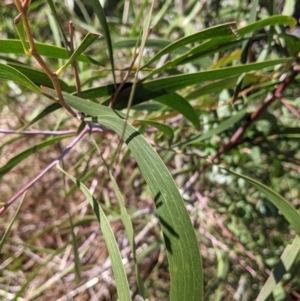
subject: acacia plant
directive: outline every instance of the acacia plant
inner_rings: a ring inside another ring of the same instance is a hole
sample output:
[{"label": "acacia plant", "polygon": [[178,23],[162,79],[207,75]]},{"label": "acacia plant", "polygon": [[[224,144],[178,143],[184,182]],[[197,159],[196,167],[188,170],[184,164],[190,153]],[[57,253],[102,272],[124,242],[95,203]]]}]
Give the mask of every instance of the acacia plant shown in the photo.
[{"label": "acacia plant", "polygon": [[[92,297],[102,300],[140,300],[164,297],[170,300],[221,300],[222,296],[237,300],[266,300],[272,294],[277,301],[280,294],[298,296],[297,272],[291,265],[299,265],[300,235],[300,222],[297,182],[299,178],[299,105],[296,101],[300,69],[299,60],[300,42],[295,32],[296,21],[293,17],[275,14],[275,9],[262,8],[256,0],[249,4],[241,2],[232,6],[191,0],[182,5],[168,1],[109,2],[103,8],[99,1],[76,1],[73,9],[53,0],[41,1],[17,0],[2,8],[2,33],[0,37],[0,60],[2,134],[0,178],[2,190],[0,212],[4,227],[0,247],[3,253],[0,267],[1,295],[8,300],[47,300],[53,292],[56,300]],[[270,266],[261,256],[261,250],[267,249],[275,263]],[[284,234],[279,244],[282,249],[278,252],[274,236]],[[37,222],[26,228],[26,214]],[[107,249],[106,262],[99,262],[102,251]],[[103,274],[111,268],[113,275],[111,282]],[[211,249],[215,260],[211,271]],[[87,264],[94,254],[93,268]],[[285,229],[277,228],[280,222],[285,225]],[[287,2],[283,14],[291,5]]]}]

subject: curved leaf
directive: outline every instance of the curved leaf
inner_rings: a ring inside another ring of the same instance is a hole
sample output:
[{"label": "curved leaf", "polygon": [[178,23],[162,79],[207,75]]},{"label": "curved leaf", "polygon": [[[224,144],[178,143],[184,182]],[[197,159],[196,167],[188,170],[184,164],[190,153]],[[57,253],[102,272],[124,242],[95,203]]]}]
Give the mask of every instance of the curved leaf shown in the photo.
[{"label": "curved leaf", "polygon": [[[68,59],[69,55],[66,49],[59,47],[47,44],[41,43],[36,42],[35,44],[40,55],[53,58],[62,59]],[[7,53],[12,54],[10,53],[19,54],[24,54],[24,50],[22,44],[20,40],[10,39],[0,39],[0,53]],[[92,63],[98,65],[100,65],[100,63],[82,54],[76,59],[79,61],[87,63]]]},{"label": "curved leaf", "polygon": [[115,237],[108,220],[104,212],[99,204],[92,195],[86,186],[81,182],[60,168],[61,171],[68,177],[78,186],[85,196],[93,209],[101,228],[109,253],[111,259],[111,263],[116,283],[119,300],[131,301],[129,287],[126,275],[121,256]]},{"label": "curved leaf", "polygon": [[165,54],[169,53],[180,47],[184,46],[188,44],[195,43],[209,39],[218,37],[222,37],[227,36],[235,37],[235,35],[232,28],[236,25],[235,21],[230,23],[224,24],[209,28],[188,36],[182,38],[171,44],[167,46],[158,53],[148,62],[143,67],[147,66]]},{"label": "curved leaf", "polygon": [[59,68],[56,72],[59,75],[82,54],[88,47],[101,37],[101,35],[96,33],[91,33],[89,32],[81,42],[80,44],[72,54],[65,64]]},{"label": "curved leaf", "polygon": [[245,35],[250,33],[261,29],[267,26],[276,25],[287,25],[291,27],[295,27],[297,23],[295,19],[289,16],[277,15],[275,15],[262,20],[257,21],[239,29],[236,32],[240,35]]},{"label": "curved leaf", "polygon": [[[274,66],[278,64],[285,64],[290,62],[289,58],[285,59],[272,60],[258,63],[253,63],[237,66],[213,70],[196,72],[196,73],[187,74],[171,76],[164,78],[155,79],[144,83],[137,84],[133,101],[133,105],[151,99],[155,99],[158,97],[169,94],[169,92],[174,92],[183,88],[204,82],[227,78],[231,76],[238,75],[244,72],[256,71],[265,68]],[[131,89],[130,88],[122,91],[119,96],[114,106],[117,109],[122,109],[126,107],[129,97]]]},{"label": "curved leaf", "polygon": [[[47,74],[40,70],[34,69],[21,64],[9,63],[8,65],[14,68],[23,74],[29,79],[37,86],[41,86],[41,85],[53,88],[53,84],[51,80],[48,76]],[[75,88],[68,85],[62,80],[58,79],[60,86],[62,90],[69,93],[74,92]]]},{"label": "curved leaf", "polygon": [[10,66],[0,63],[0,79],[10,80],[20,84],[30,89],[39,94],[43,93],[42,92],[40,88],[38,87],[29,79],[22,73],[20,72],[16,69]]},{"label": "curved leaf", "polygon": [[200,124],[199,119],[195,111],[191,105],[185,98],[180,95],[176,93],[170,93],[165,95],[155,98],[155,101],[157,101],[168,106],[181,114],[188,120],[197,128],[199,129],[200,128]]},{"label": "curved leaf", "polygon": [[[202,268],[198,245],[193,227],[179,192],[172,177],[161,159],[142,135],[138,132],[129,124],[127,124],[124,139],[136,160],[151,191],[157,210],[159,216],[167,250],[171,281],[170,300],[175,301],[185,301],[202,300]],[[86,118],[86,121],[90,121],[99,123],[112,129],[119,135],[123,134],[124,125],[123,114],[108,108],[76,97],[71,95],[64,94],[65,99],[68,104],[75,109],[94,117]]]}]

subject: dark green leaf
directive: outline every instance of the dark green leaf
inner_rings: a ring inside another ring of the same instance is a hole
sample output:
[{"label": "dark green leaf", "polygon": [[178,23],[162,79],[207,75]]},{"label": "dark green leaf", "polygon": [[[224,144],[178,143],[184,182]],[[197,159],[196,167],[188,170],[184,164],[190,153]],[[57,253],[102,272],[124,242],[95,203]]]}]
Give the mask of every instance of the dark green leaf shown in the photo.
[{"label": "dark green leaf", "polygon": [[43,93],[42,92],[39,87],[38,87],[28,78],[22,73],[20,72],[16,69],[10,66],[0,63],[0,79],[10,80],[20,84],[30,89],[39,94]]},{"label": "dark green leaf", "polygon": [[157,101],[168,106],[181,114],[188,120],[197,128],[199,129],[200,127],[199,119],[195,111],[188,101],[177,93],[171,93],[155,98],[155,101]]},{"label": "dark green leaf", "polygon": [[[218,80],[226,78],[246,72],[261,70],[268,67],[272,67],[279,64],[286,64],[290,62],[290,59],[280,59],[276,60],[272,60],[258,63],[251,63],[249,64],[206,71],[202,71],[195,73],[172,76],[165,78],[156,79],[143,83],[137,84],[135,95],[133,101],[133,105],[147,100],[156,98],[187,87],[193,85],[213,80]],[[119,97],[118,97],[114,107],[117,109],[122,109],[126,107],[130,93],[130,89],[126,89],[121,92]]]},{"label": "dark green leaf", "polygon": [[[40,70],[31,68],[24,65],[18,64],[10,64],[8,65],[14,68],[23,74],[29,79],[36,85],[39,86],[43,85],[48,87],[53,88],[53,86],[52,82],[48,76],[47,74]],[[74,91],[76,89],[73,87],[71,87],[64,82],[64,81],[59,79],[60,86],[62,90],[69,93]]]},{"label": "dark green leaf", "polygon": [[[66,49],[59,47],[51,45],[40,43],[36,43],[37,50],[40,55],[52,58],[63,59],[68,59],[69,55]],[[6,40],[4,39],[0,39],[0,53],[7,53],[12,54],[10,53],[19,54],[24,54],[24,52],[21,41],[19,40],[10,39]],[[84,55],[81,55],[77,58],[79,62],[80,61],[87,63],[91,63],[99,65],[99,64],[96,60],[91,59]]]},{"label": "dark green leaf", "polygon": [[227,36],[235,37],[235,35],[233,31],[233,27],[235,26],[235,22],[231,22],[231,23],[224,24],[209,28],[188,36],[180,39],[175,42],[172,43],[163,49],[150,60],[144,67],[148,66],[148,65],[157,60],[162,56],[167,53],[169,53],[180,47],[193,43],[197,43],[208,39]]},{"label": "dark green leaf", "polygon": [[[194,230],[184,204],[177,188],[168,170],[161,159],[140,133],[139,133],[129,124],[127,124],[124,139],[140,167],[144,177],[150,188],[157,210],[165,240],[170,268],[171,285],[170,300],[174,301],[176,300],[185,301],[202,300],[202,267],[198,244],[196,239]],[[75,109],[95,117],[86,119],[86,121],[91,121],[99,123],[112,129],[120,135],[123,133],[124,125],[123,115],[106,107],[78,98],[74,96],[65,94],[64,97],[68,104]]]}]

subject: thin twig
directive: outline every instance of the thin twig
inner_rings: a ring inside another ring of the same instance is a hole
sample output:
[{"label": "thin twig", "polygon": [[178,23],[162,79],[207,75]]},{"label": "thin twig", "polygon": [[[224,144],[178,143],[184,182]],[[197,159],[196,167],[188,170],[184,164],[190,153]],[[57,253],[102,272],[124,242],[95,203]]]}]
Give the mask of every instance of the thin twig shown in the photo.
[{"label": "thin twig", "polygon": [[31,2],[27,0],[22,3],[18,0],[14,0],[16,6],[20,14],[23,21],[23,24],[30,47],[29,51],[29,55],[32,55],[36,60],[51,80],[54,87],[58,96],[59,103],[69,112],[72,116],[77,118],[77,115],[69,105],[65,102],[61,89],[57,74],[54,73],[56,72],[52,72],[38,52],[34,41],[28,20],[27,15],[28,7],[30,3]]},{"label": "thin twig", "polygon": [[283,104],[289,109],[287,110],[291,110],[289,111],[298,118],[300,119],[300,112],[290,104],[288,102],[285,98],[281,97],[283,98],[280,99]]},{"label": "thin twig", "polygon": [[58,158],[51,163],[40,173],[32,180],[20,190],[10,199],[6,202],[2,208],[0,208],[0,215],[4,213],[7,208],[13,203],[26,191],[30,188],[39,180],[51,169],[63,159],[65,155],[67,155],[71,149],[75,146],[90,129],[87,125],[82,132],[71,142]]},{"label": "thin twig", "polygon": [[245,124],[240,126],[230,139],[228,143],[220,147],[216,155],[212,158],[211,162],[207,163],[203,168],[202,171],[206,170],[211,164],[219,159],[221,155],[227,152],[240,143],[246,130],[258,119],[277,98],[281,98],[284,91],[292,82],[295,78],[300,72],[300,66],[294,67],[290,76],[286,75],[282,82],[275,89],[272,93],[268,95],[265,101],[256,111],[251,114]]}]

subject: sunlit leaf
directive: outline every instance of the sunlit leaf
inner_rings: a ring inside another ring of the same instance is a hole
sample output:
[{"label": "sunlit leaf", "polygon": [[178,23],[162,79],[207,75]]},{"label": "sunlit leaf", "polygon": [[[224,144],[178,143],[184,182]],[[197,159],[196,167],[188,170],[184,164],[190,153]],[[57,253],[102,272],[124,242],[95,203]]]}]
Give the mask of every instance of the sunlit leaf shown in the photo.
[{"label": "sunlit leaf", "polygon": [[180,39],[174,42],[167,46],[163,49],[157,54],[145,65],[143,66],[145,67],[149,65],[156,60],[157,60],[162,56],[167,53],[169,53],[180,47],[193,43],[197,43],[208,39],[226,36],[228,35],[229,36],[234,37],[235,35],[233,31],[233,27],[235,26],[235,22],[231,22],[231,23],[224,24],[209,28],[188,36]]},{"label": "sunlit leaf", "polygon": [[121,256],[115,237],[108,220],[106,216],[98,202],[94,198],[86,186],[81,182],[69,174],[62,170],[80,189],[83,193],[87,199],[93,209],[101,228],[109,253],[111,259],[111,263],[113,271],[117,289],[119,300],[131,301],[129,287],[126,275]]},{"label": "sunlit leaf", "polygon": [[92,33],[88,33],[77,48],[75,50],[65,64],[56,71],[57,74],[59,75],[71,64],[82,54],[85,50],[97,40],[102,36],[100,34]]},{"label": "sunlit leaf", "polygon": [[[202,286],[202,267],[198,244],[195,236],[195,232],[179,192],[168,170],[161,159],[141,134],[134,129],[130,124],[127,124],[124,139],[132,154],[136,160],[151,191],[154,200],[164,236],[168,257],[171,282],[170,300],[174,301],[178,300],[200,300],[203,293]],[[85,120],[99,123],[110,128],[120,135],[123,133],[124,125],[123,115],[106,107],[78,98],[74,96],[65,94],[64,97],[68,104],[75,109],[94,117],[88,118]]]},{"label": "sunlit leaf", "polygon": [[292,244],[287,246],[283,252],[280,258],[280,261],[270,275],[260,291],[259,294],[255,300],[258,301],[262,301],[267,300],[267,299],[274,290],[276,286],[281,280],[284,275],[289,272],[290,269],[295,262],[300,252],[300,237],[297,235],[294,240]]}]

